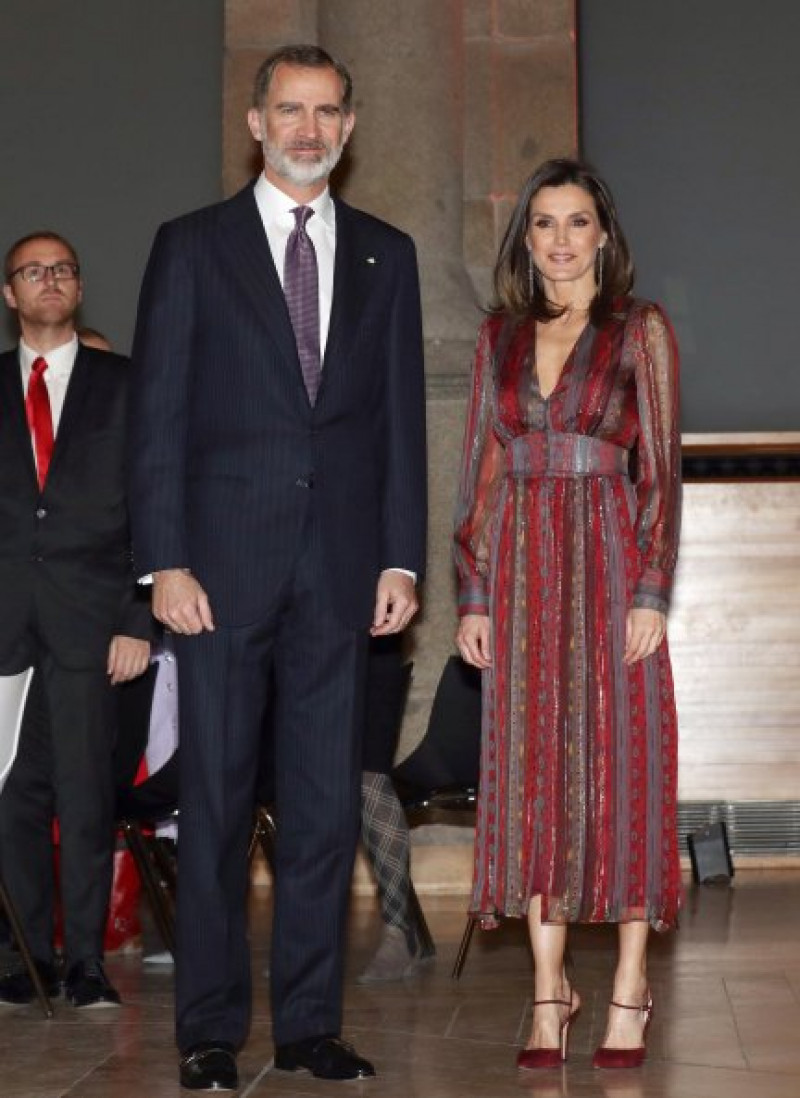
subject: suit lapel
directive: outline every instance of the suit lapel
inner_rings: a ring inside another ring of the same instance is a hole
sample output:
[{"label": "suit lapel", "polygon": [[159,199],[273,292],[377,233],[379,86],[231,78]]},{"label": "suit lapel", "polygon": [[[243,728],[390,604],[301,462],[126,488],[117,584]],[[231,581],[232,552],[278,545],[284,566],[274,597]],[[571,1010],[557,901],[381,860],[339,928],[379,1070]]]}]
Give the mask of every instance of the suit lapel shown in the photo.
[{"label": "suit lapel", "polygon": [[327,379],[341,369],[354,340],[363,313],[365,301],[372,291],[379,273],[381,257],[369,248],[369,242],[360,230],[358,214],[339,199],[334,199],[337,220],[333,294],[328,336],[323,362],[322,379],[318,400],[322,397]]},{"label": "suit lapel", "polygon": [[10,352],[3,355],[0,361],[0,403],[7,411],[9,425],[19,446],[23,461],[38,492],[38,481],[30,434],[27,422],[18,353]]},{"label": "suit lapel", "polygon": [[62,462],[64,453],[80,426],[82,410],[90,388],[90,370],[87,353],[80,344],[69,380],[54,442],[53,450],[47,477],[49,482]]},{"label": "suit lapel", "polygon": [[302,386],[302,375],[293,331],[283,291],[253,193],[253,187],[249,186],[231,199],[220,218],[220,246],[232,277],[263,323],[269,336],[284,359],[294,367]]}]

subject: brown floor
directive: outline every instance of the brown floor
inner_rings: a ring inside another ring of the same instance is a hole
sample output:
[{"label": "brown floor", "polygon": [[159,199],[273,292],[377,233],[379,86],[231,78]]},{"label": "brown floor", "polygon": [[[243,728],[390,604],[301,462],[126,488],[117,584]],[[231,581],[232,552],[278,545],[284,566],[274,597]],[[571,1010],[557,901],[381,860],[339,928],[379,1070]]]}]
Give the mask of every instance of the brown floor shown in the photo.
[{"label": "brown floor", "polygon": [[[608,928],[577,928],[571,941],[575,983],[583,995],[584,1008],[574,1030],[569,1062],[563,1070],[522,1074],[514,1068],[515,1048],[527,1034],[531,987],[530,960],[521,923],[510,923],[497,932],[477,934],[460,984],[450,980],[450,969],[463,927],[463,899],[425,897],[424,906],[440,953],[422,975],[401,985],[369,990],[347,982],[345,1036],[376,1063],[378,1079],[354,1084],[334,1084],[270,1071],[271,1048],[265,979],[258,977],[252,1036],[240,1058],[241,1098],[356,1093],[375,1098],[496,1098],[528,1094],[535,1098],[796,1098],[800,1093],[800,870],[768,873],[740,872],[732,888],[689,888],[682,930],[653,942],[651,971],[655,1010],[647,1064],[639,1071],[598,1072],[590,1067],[590,1053],[602,1033],[613,958],[613,932]],[[172,978],[170,972],[145,970],[137,958],[111,960],[108,967],[127,1004],[122,1010],[80,1014],[59,1001],[55,1019],[46,1023],[34,1005],[0,1012],[0,1098],[180,1098],[172,1038]],[[349,969],[352,978],[368,958],[379,932],[374,902],[363,898],[354,906]],[[263,892],[254,901],[254,972],[264,968],[268,903]]]}]

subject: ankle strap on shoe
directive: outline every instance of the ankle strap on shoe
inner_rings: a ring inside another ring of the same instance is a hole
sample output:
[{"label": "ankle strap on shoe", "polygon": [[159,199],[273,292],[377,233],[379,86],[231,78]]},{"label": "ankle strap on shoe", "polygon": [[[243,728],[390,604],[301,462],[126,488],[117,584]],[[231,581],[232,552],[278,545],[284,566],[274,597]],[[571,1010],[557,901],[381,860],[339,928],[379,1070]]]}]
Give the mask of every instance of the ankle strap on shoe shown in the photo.
[{"label": "ankle strap on shoe", "polygon": [[533,1007],[544,1005],[563,1005],[568,1007],[571,1006],[571,1000],[555,999],[547,999],[543,1000],[536,1000],[532,1003]]},{"label": "ankle strap on shoe", "polygon": [[633,1011],[646,1011],[651,1010],[652,1002],[649,996],[642,1005],[634,1005],[621,1003],[614,1000],[610,1000],[610,1006]]}]

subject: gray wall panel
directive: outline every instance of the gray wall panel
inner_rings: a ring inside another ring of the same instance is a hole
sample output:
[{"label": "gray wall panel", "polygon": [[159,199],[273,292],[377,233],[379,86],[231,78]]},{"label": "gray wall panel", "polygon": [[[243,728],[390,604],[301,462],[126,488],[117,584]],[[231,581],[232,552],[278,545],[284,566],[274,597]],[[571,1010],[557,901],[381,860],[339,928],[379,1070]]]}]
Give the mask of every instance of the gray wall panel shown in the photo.
[{"label": "gray wall panel", "polygon": [[676,323],[684,357],[684,425],[687,430],[784,430],[800,428],[800,364],[798,354],[800,219],[797,213],[800,188],[800,65],[796,56],[800,39],[800,5],[794,0],[612,0],[582,0],[579,31],[583,151],[606,175],[615,193],[639,269],[638,292],[664,302]]},{"label": "gray wall panel", "polygon": [[[221,197],[221,103],[223,36],[223,0],[1,0],[0,7],[0,141],[4,168],[0,190],[0,246],[3,252],[15,238],[35,228],[50,227],[67,235],[79,249],[86,284],[83,322],[107,332],[117,350],[129,351],[139,283],[154,231],[162,220]],[[4,345],[14,332],[13,324],[6,325]]]}]

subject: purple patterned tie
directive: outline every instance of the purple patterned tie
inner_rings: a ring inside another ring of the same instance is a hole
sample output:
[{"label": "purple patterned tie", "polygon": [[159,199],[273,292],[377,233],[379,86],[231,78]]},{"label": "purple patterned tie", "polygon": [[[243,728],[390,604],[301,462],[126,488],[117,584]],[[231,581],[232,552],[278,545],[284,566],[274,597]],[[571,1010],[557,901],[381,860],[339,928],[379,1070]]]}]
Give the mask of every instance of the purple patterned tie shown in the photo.
[{"label": "purple patterned tie", "polygon": [[284,292],[294,331],[304,381],[310,403],[314,406],[321,379],[320,334],[317,261],[314,246],[306,231],[305,225],[315,211],[307,206],[300,206],[292,210],[297,224],[288,238],[285,255],[284,274]]}]

